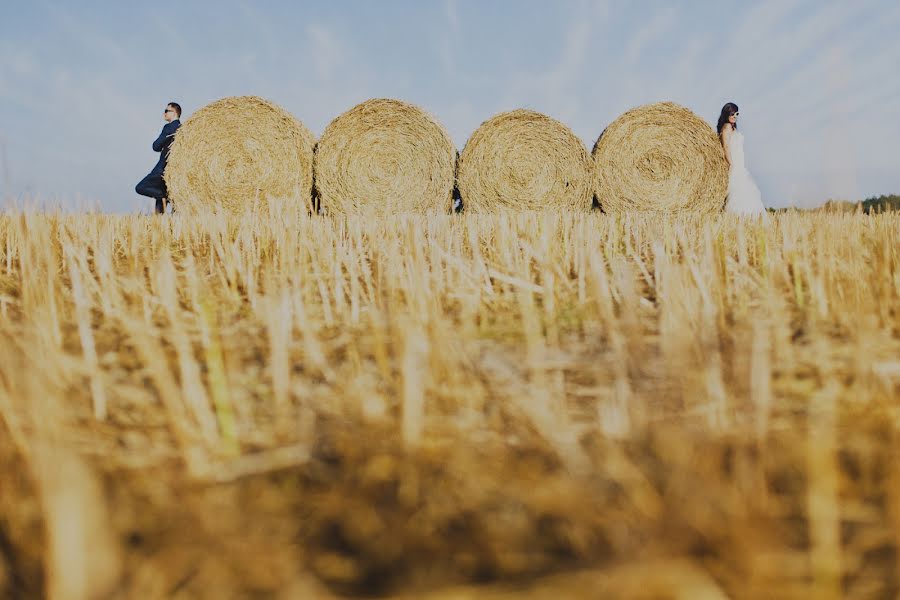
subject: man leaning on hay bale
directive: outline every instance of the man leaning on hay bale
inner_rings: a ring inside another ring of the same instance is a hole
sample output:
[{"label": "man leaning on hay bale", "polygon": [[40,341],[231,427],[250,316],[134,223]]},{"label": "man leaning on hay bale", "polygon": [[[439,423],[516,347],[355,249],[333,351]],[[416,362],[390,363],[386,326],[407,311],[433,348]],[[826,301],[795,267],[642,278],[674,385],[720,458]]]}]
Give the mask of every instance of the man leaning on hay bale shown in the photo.
[{"label": "man leaning on hay bale", "polygon": [[136,185],[135,190],[139,195],[147,196],[155,199],[155,213],[164,214],[167,201],[167,190],[163,176],[171,145],[176,132],[180,126],[181,106],[175,102],[169,102],[166,107],[163,114],[166,122],[159,136],[152,144],[153,151],[160,153],[159,160],[151,172]]}]

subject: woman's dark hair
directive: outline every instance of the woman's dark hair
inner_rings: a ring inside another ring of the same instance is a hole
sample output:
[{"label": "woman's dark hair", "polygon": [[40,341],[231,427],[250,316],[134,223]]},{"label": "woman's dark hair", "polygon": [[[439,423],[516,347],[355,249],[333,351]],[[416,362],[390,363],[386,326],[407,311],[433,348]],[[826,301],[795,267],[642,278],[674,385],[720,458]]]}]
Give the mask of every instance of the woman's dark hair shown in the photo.
[{"label": "woman's dark hair", "polygon": [[178,117],[180,118],[182,112],[182,108],[181,107],[178,103],[174,102],[170,102],[169,101],[168,106],[175,110]]},{"label": "woman's dark hair", "polygon": [[[721,112],[716,130],[717,134],[721,135],[723,127],[728,121],[730,117],[739,111],[738,107],[736,104],[729,102],[724,105]],[[734,129],[736,129],[738,125],[734,124]]]}]

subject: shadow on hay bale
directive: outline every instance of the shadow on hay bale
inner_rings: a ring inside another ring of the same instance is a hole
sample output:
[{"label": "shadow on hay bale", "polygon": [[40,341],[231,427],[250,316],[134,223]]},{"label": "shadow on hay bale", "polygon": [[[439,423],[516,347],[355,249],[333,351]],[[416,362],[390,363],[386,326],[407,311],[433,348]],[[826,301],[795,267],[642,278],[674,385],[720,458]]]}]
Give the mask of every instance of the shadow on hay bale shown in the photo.
[{"label": "shadow on hay bale", "polygon": [[711,126],[687,108],[667,102],[646,105],[628,111],[615,120],[600,136],[593,149],[594,191],[601,208],[607,213],[638,211],[665,213],[695,212],[712,213],[722,211],[727,193],[728,175],[724,153],[716,133]]},{"label": "shadow on hay bale", "polygon": [[391,99],[373,99],[358,105],[338,117],[328,125],[318,145],[315,156],[316,187],[324,210],[332,214],[384,216],[403,213],[446,214],[451,208],[456,162],[456,150],[446,130],[430,115],[414,105]]},{"label": "shadow on hay bale", "polygon": [[207,105],[193,114],[181,127],[172,146],[165,174],[166,184],[179,212],[195,213],[210,212],[240,213],[249,210],[267,209],[270,202],[285,201],[311,206],[312,190],[314,135],[288,112],[275,104],[255,96],[226,97]]},{"label": "shadow on hay bale", "polygon": [[530,210],[557,208],[587,210],[591,207],[592,193],[591,161],[584,145],[567,126],[548,116],[529,110],[520,109],[500,114],[483,123],[469,139],[460,158],[458,176],[460,191],[467,211],[482,213],[503,209]]}]

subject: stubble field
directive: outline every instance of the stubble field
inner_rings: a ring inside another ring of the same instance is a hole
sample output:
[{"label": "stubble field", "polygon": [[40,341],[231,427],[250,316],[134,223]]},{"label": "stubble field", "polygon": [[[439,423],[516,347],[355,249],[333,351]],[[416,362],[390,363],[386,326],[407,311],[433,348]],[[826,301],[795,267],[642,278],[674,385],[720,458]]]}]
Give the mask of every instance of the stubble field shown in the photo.
[{"label": "stubble field", "polygon": [[725,216],[672,218],[548,213],[365,220],[323,218],[288,210],[269,216],[200,219],[22,214],[0,215],[0,598],[303,598],[378,595],[400,598],[894,598],[900,583],[900,214],[778,214],[757,222]]}]

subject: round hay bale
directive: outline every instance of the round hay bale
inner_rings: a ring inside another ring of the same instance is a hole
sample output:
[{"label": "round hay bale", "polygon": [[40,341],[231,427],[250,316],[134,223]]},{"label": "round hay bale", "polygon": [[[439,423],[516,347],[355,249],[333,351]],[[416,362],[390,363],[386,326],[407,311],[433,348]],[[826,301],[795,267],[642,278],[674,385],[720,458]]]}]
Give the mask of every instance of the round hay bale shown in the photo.
[{"label": "round hay bale", "polygon": [[311,206],[315,136],[288,112],[273,103],[255,96],[226,97],[209,104],[194,113],[177,132],[168,160],[165,177],[170,196],[179,212],[224,212],[237,213],[249,210],[266,209],[270,201],[289,201]]},{"label": "round hay bale", "polygon": [[457,152],[447,132],[433,117],[414,105],[390,99],[373,99],[358,105],[333,120],[323,134],[316,150],[315,166],[316,186],[323,209],[333,214],[382,216],[403,213],[435,214],[449,212],[451,205]]},{"label": "round hay bale", "polygon": [[727,193],[728,172],[723,150],[717,135],[710,125],[685,107],[666,102],[642,106],[626,112],[609,125],[597,141],[593,150],[595,194],[604,212],[647,211],[661,213],[695,212],[708,213],[722,211]]},{"label": "round hay bale", "polygon": [[553,118],[534,111],[520,109],[500,114],[483,123],[470,137],[460,157],[458,173],[458,184],[466,211],[481,213],[502,209],[535,210],[553,207],[578,210],[590,210],[592,199],[592,174],[590,157],[582,141],[566,126]]}]

